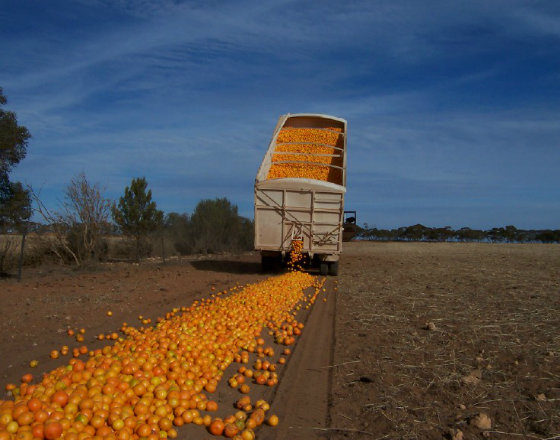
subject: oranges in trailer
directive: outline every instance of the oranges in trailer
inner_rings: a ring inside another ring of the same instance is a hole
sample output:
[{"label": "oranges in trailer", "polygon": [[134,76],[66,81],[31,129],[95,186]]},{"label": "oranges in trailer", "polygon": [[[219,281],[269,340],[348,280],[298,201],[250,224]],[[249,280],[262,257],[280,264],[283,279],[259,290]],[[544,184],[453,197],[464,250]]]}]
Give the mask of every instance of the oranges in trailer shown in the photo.
[{"label": "oranges in trailer", "polygon": [[266,179],[289,178],[306,178],[331,182],[341,185],[342,179],[344,136],[341,129],[336,127],[320,128],[284,127],[278,134],[270,168]]}]

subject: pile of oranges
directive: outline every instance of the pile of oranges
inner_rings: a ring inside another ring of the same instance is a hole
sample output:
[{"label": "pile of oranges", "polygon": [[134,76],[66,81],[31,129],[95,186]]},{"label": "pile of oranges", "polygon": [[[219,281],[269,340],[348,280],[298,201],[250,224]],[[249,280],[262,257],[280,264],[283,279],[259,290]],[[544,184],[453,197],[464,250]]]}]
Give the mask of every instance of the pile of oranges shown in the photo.
[{"label": "pile of oranges", "polygon": [[277,143],[305,143],[307,142],[325,144],[335,146],[341,140],[340,136],[342,129],[338,127],[317,128],[284,127],[279,133],[277,139]]},{"label": "pile of oranges", "polygon": [[343,167],[343,154],[344,140],[341,128],[332,127],[323,129],[317,128],[300,128],[290,127],[281,129],[278,135],[270,169],[267,178],[271,179],[280,178],[307,178],[326,181],[342,185],[342,170],[332,166]]},{"label": "pile of oranges", "polygon": [[[277,343],[290,346],[304,326],[295,319],[297,311],[312,304],[325,283],[302,271],[291,271],[258,283],[213,294],[207,299],[196,301],[189,307],[175,308],[153,326],[137,328],[123,324],[121,331],[125,334],[112,344],[89,352],[89,358],[84,360],[77,356],[64,365],[44,375],[38,383],[34,383],[31,374],[23,375],[21,385],[10,384],[6,388],[14,395],[14,400],[0,401],[0,440],[64,439],[69,440],[161,440],[178,436],[177,427],[191,423],[203,426],[210,433],[240,440],[251,440],[255,438],[254,428],[265,422],[273,426],[279,422],[275,415],[267,416],[269,404],[263,400],[252,403],[246,394],[238,404],[239,411],[223,419],[212,415],[218,408],[218,403],[208,397],[215,391],[228,366],[234,362],[242,363],[235,377],[235,386],[248,385],[251,380],[256,384],[274,386],[278,381],[276,366],[264,358],[274,354],[272,347],[266,347],[260,335],[264,328],[274,336]],[[249,353],[256,353],[258,358],[252,369],[248,368]],[[286,346],[282,355],[290,354]],[[310,287],[313,293],[305,293]]]}]

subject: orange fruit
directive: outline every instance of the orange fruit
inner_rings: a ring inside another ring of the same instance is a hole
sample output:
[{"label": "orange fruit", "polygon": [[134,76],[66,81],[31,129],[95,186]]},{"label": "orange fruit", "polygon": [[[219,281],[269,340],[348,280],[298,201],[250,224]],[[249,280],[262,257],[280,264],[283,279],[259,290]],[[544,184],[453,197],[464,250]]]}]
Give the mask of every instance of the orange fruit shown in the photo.
[{"label": "orange fruit", "polygon": [[44,435],[47,440],[54,440],[60,437],[62,433],[63,429],[61,424],[56,421],[52,421],[54,422],[48,422],[44,427]]},{"label": "orange fruit", "polygon": [[33,417],[33,413],[29,411],[25,411],[16,418],[16,420],[20,427],[25,425],[29,425],[33,422],[34,418]]},{"label": "orange fruit", "polygon": [[48,418],[48,413],[44,410],[37,410],[39,411],[35,412],[34,417],[36,422],[41,423],[45,422]]},{"label": "orange fruit", "polygon": [[45,438],[44,437],[44,425],[41,423],[37,423],[32,426],[32,436],[41,439]]},{"label": "orange fruit", "polygon": [[232,438],[238,434],[239,430],[239,429],[235,424],[229,423],[227,424],[226,424],[224,428],[223,435],[228,438]]},{"label": "orange fruit", "polygon": [[63,407],[67,404],[69,396],[68,395],[65,391],[61,390],[59,390],[54,393],[51,397],[51,402],[56,403],[62,407]]},{"label": "orange fruit", "polygon": [[206,404],[206,411],[217,411],[218,409],[218,403],[212,400],[209,400]]},{"label": "orange fruit", "polygon": [[34,438],[31,430],[21,430],[21,427],[16,434],[15,440],[33,440],[33,438]]},{"label": "orange fruit", "polygon": [[223,434],[225,427],[225,425],[221,418],[217,418],[213,420],[208,428],[209,432],[214,435],[218,436]]},{"label": "orange fruit", "polygon": [[33,379],[33,378],[32,374],[28,373],[26,374],[24,374],[21,378],[21,382],[24,383],[30,383]]},{"label": "orange fruit", "polygon": [[140,424],[136,429],[136,434],[137,434],[141,437],[145,437],[149,436],[152,432],[152,429],[150,425],[146,424]]},{"label": "orange fruit", "polygon": [[241,440],[254,440],[255,438],[255,433],[251,430],[253,429],[244,429],[241,434]]},{"label": "orange fruit", "polygon": [[34,413],[35,412],[42,408],[42,401],[37,398],[31,398],[27,403],[27,405],[30,411]]},{"label": "orange fruit", "polygon": [[250,388],[249,385],[245,384],[243,384],[240,388],[240,392],[244,394],[248,394],[250,392]]}]

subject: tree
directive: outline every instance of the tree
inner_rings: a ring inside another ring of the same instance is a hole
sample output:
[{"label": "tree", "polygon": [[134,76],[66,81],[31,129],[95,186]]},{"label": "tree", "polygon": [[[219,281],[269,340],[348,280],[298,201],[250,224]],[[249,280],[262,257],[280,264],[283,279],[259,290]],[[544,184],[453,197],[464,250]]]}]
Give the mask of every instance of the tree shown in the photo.
[{"label": "tree", "polygon": [[460,229],[456,233],[457,238],[461,241],[481,241],[485,239],[486,235],[483,230],[472,229],[468,227],[464,227]]},{"label": "tree", "polygon": [[501,227],[495,227],[488,231],[487,230],[487,235],[490,241],[495,242],[502,242],[504,241],[505,233],[505,229]]},{"label": "tree", "polygon": [[[28,192],[24,190],[20,183],[12,183],[9,179],[9,172],[25,157],[29,138],[31,137],[26,127],[18,125],[17,119],[15,113],[4,110],[0,107],[0,226],[4,227],[20,223],[26,220],[30,217],[30,211],[31,201]],[[0,89],[0,106],[7,104],[7,100],[3,93],[1,86]]]},{"label": "tree", "polygon": [[57,211],[50,211],[41,200],[38,194],[32,191],[32,196],[35,202],[37,212],[49,226],[55,238],[51,242],[51,250],[63,262],[70,260],[79,266],[88,261],[101,259],[104,255],[106,249],[104,245],[103,236],[110,231],[111,227],[109,220],[112,202],[104,197],[98,184],[91,184],[83,172],[73,178],[65,189],[64,200],[61,208]]},{"label": "tree", "polygon": [[201,200],[197,205],[190,219],[191,227],[191,236],[193,240],[193,248],[198,251],[203,253],[224,251],[225,250],[235,250],[248,249],[252,248],[253,230],[253,223],[249,220],[239,216],[237,206],[231,204],[227,198],[217,198],[213,200],[209,199]]},{"label": "tree", "polygon": [[399,232],[403,229],[400,235],[403,239],[409,240],[418,241],[423,239],[426,234],[427,229],[424,225],[420,224],[415,225],[402,228],[399,228]]},{"label": "tree", "polygon": [[171,238],[175,250],[182,255],[190,254],[192,251],[193,242],[191,238],[191,227],[188,215],[184,213],[180,214],[172,211],[165,216],[164,227],[167,235]]},{"label": "tree", "polygon": [[23,185],[19,182],[10,182],[5,202],[0,206],[0,216],[2,219],[2,224],[4,231],[11,230],[9,231],[22,229],[22,224],[30,219],[32,213],[31,204],[31,199],[29,191],[23,188]]},{"label": "tree", "polygon": [[[32,213],[31,206],[31,200],[29,191],[24,189],[19,181],[14,183],[9,183],[9,192],[5,202],[0,205],[0,216],[1,220],[0,233],[13,232],[17,232],[21,234],[20,251],[20,255],[18,267],[18,280],[21,280],[21,275],[26,235],[28,231],[28,224]],[[4,264],[9,254],[12,253],[17,245],[16,240],[6,238],[0,251],[0,273],[4,272]]]},{"label": "tree", "polygon": [[112,211],[113,218],[124,234],[129,235],[134,237],[136,241],[136,260],[138,261],[140,257],[140,241],[149,233],[156,230],[162,223],[163,219],[163,212],[158,210],[155,202],[152,201],[152,194],[151,190],[147,190],[147,180],[143,177],[132,179],[130,187],[125,187],[124,196],[120,197],[118,205],[113,204]]},{"label": "tree", "polygon": [[539,231],[537,235],[536,234],[536,239],[544,243],[560,243],[560,230],[546,230],[542,231]]},{"label": "tree", "polygon": [[508,242],[513,242],[518,241],[518,230],[515,226],[511,225],[508,225],[504,228],[503,233],[504,239]]},{"label": "tree", "polygon": [[81,261],[99,259],[104,255],[103,237],[110,229],[109,219],[111,212],[112,201],[103,197],[99,184],[90,184],[83,172],[73,178],[65,190],[64,212],[59,215],[69,228],[69,232],[67,236],[71,246]]},{"label": "tree", "polygon": [[[21,248],[18,278],[21,278],[21,267],[25,242],[26,225],[31,215],[31,200],[30,195],[19,182],[9,182],[9,172],[25,157],[28,141],[31,136],[26,127],[18,125],[15,113],[4,110],[0,107],[0,232],[17,229],[21,233]],[[0,251],[0,271],[3,270],[4,262],[15,242],[6,239],[4,247]],[[0,86],[0,106],[5,105],[7,100]]]}]

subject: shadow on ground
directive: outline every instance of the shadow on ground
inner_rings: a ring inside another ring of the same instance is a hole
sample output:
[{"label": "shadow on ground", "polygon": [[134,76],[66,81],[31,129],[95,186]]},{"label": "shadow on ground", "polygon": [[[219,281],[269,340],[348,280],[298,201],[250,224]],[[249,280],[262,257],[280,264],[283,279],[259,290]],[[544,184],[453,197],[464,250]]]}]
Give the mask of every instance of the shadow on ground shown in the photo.
[{"label": "shadow on ground", "polygon": [[193,261],[189,263],[197,270],[205,271],[222,272],[240,274],[261,274],[262,270],[260,262],[239,261],[229,260],[205,260],[201,261]]},{"label": "shadow on ground", "polygon": [[[264,270],[263,270],[261,262],[257,260],[252,260],[248,261],[244,260],[240,260],[210,259],[204,259],[206,260],[191,261],[190,263],[196,270],[214,272],[237,274],[249,274],[272,275],[277,275],[288,272],[290,270],[284,265],[276,264]],[[313,275],[318,275],[318,270],[314,267],[310,267],[306,266],[303,270]]]}]

